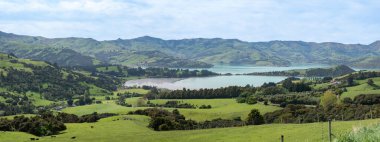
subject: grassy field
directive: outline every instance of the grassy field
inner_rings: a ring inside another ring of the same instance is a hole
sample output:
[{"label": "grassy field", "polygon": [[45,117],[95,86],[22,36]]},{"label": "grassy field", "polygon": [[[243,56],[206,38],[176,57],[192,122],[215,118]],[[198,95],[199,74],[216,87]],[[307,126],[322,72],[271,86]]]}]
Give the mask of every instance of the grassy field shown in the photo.
[{"label": "grassy field", "polygon": [[131,93],[146,94],[150,91],[149,90],[139,89],[120,89],[114,92],[115,96],[117,93],[122,93],[122,94],[127,92]]},{"label": "grassy field", "polygon": [[117,66],[110,66],[106,67],[99,67],[95,69],[98,71],[105,72],[109,71],[113,71],[117,72],[118,71]]},{"label": "grassy field", "polygon": [[[149,141],[162,142],[192,142],[196,141],[201,142],[212,142],[216,141],[231,142],[278,142],[281,135],[284,135],[285,141],[294,142],[315,142],[328,141],[327,123],[292,124],[275,124],[227,128],[223,128],[196,130],[166,131],[157,132],[147,128],[149,118],[144,116],[124,115],[102,119],[97,123],[67,124],[67,130],[55,137],[43,137],[39,138],[39,141],[54,141],[58,142],[75,141],[81,141],[85,142],[90,141],[104,142],[109,141],[122,141],[145,142]],[[350,131],[354,128],[362,127],[379,123],[380,119],[374,119],[372,120],[350,121],[339,122],[339,121],[332,123],[332,131],[335,136],[339,136]],[[0,132],[0,142],[21,142],[28,141],[35,136],[26,133],[14,132]],[[76,137],[75,139],[71,139],[71,137]]]},{"label": "grassy field", "polygon": [[[210,105],[214,108],[210,109],[177,109],[186,116],[186,118],[195,120],[199,121],[210,120],[217,118],[231,119],[235,117],[241,117],[242,119],[246,118],[249,112],[254,108],[259,109],[261,113],[270,112],[281,108],[274,106],[269,106],[271,105],[266,106],[262,104],[249,105],[244,103],[239,104],[233,99],[189,99],[187,100],[182,100],[185,102],[200,106],[203,104]],[[112,101],[104,101],[103,104],[95,104],[83,106],[74,107],[70,107],[63,110],[63,112],[76,114],[79,115],[89,114],[95,112],[102,113],[107,112],[114,113],[125,114],[131,111],[139,109],[145,109],[145,107],[125,107],[117,105]],[[125,100],[129,104],[135,104],[138,98],[136,97],[134,98],[129,98]],[[164,103],[168,100],[155,100],[151,103]],[[173,110],[173,108],[164,108],[169,110]]]},{"label": "grassy field", "polygon": [[[113,102],[109,101],[111,102],[105,102],[102,104],[96,104],[81,106],[73,107],[69,107],[62,110],[63,112],[70,113],[74,114],[79,115],[89,114],[94,112],[103,113],[107,113],[105,112],[112,113],[125,114],[129,112],[130,111],[138,109],[139,108],[126,107],[122,107],[124,106],[117,105]],[[141,109],[143,109],[142,107]]]},{"label": "grassy field", "polygon": [[321,84],[311,85],[312,88],[318,90],[320,89],[324,89],[329,88],[327,87],[331,84],[329,83],[319,83]]},{"label": "grassy field", "polygon": [[0,116],[0,118],[3,118],[12,119],[16,116],[22,116],[22,115],[26,117],[31,117],[36,115],[34,114],[17,114],[19,115],[14,115],[4,116]]},{"label": "grassy field", "polygon": [[376,142],[380,140],[380,126],[379,124],[374,126],[359,128],[360,129],[355,129],[351,132],[343,135],[339,138],[338,137],[338,142]]},{"label": "grassy field", "polygon": [[33,104],[37,106],[45,106],[53,103],[53,101],[51,101],[41,98],[41,94],[32,92],[27,92],[26,94],[29,99],[33,100]]},{"label": "grassy field", "polygon": [[[262,104],[259,103],[254,105],[249,105],[245,103],[236,103],[236,99],[185,99],[183,100],[177,100],[179,101],[183,101],[183,103],[187,103],[199,106],[204,105],[210,105],[213,107],[210,109],[179,109],[181,113],[185,115],[187,118],[191,118],[191,119],[204,121],[205,120],[209,120],[221,117],[227,119],[231,119],[235,117],[240,117],[243,119],[245,119],[249,112],[253,109],[258,109],[262,113],[270,112],[281,109],[280,107],[268,105],[266,106]],[[169,100],[162,99],[158,99],[160,100],[151,100],[152,104],[153,103],[163,104]]]},{"label": "grassy field", "polygon": [[[8,55],[1,53],[0,54],[0,67],[4,67],[7,68],[11,67],[18,70],[24,70],[30,72],[32,72],[31,68],[27,67],[25,67],[22,63],[32,64],[36,66],[47,66],[49,65],[44,62],[40,61],[35,61],[28,59],[21,59],[13,57],[10,57],[9,59]],[[17,61],[17,63],[15,62],[9,62],[12,60]],[[6,73],[5,74],[6,76]]]},{"label": "grassy field", "polygon": [[372,78],[375,84],[375,86],[368,85],[367,83],[367,79],[363,80],[358,80],[355,82],[359,84],[359,85],[351,87],[347,87],[347,92],[345,92],[341,95],[341,99],[346,98],[344,97],[349,97],[353,99],[356,96],[362,94],[380,94],[380,87],[379,89],[380,83],[380,77],[376,77],[378,78]]},{"label": "grassy field", "polygon": [[92,84],[82,83],[83,84],[84,84],[89,87],[89,93],[93,96],[104,96],[102,95],[112,94],[112,92],[106,90],[98,87]]}]

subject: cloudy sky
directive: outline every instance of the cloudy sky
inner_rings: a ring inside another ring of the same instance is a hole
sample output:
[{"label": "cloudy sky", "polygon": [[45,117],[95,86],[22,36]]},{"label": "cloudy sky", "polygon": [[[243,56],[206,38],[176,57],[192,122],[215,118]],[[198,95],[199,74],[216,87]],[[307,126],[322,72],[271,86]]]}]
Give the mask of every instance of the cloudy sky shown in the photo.
[{"label": "cloudy sky", "polygon": [[196,37],[211,38],[217,37],[226,38],[235,38],[247,41],[296,40],[322,42],[331,41],[347,43],[358,43],[367,44],[380,39],[380,0],[372,0],[363,1],[355,0],[312,0],[186,0],[70,0],[0,0],[0,31],[19,34],[34,35],[49,37],[86,37],[104,40],[120,38],[125,39],[147,35],[167,39],[198,38]]}]

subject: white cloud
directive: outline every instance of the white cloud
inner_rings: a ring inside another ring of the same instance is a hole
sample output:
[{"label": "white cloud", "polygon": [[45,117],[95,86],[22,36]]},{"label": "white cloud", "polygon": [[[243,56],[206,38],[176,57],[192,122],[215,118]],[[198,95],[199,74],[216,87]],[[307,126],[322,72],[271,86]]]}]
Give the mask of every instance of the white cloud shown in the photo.
[{"label": "white cloud", "polygon": [[284,40],[301,40],[322,42],[323,41],[333,41],[349,43],[369,43],[380,38],[380,16],[376,13],[380,7],[380,3],[374,0],[363,2],[340,0],[336,1],[322,0],[300,1],[296,0],[126,0],[69,0],[59,1],[37,0],[23,0],[19,1],[0,1],[0,31],[11,32],[23,34],[40,35],[50,37],[60,37],[71,36],[92,37],[98,39],[133,38],[138,36],[149,35],[169,39],[209,37],[236,38],[251,41]]},{"label": "white cloud", "polygon": [[22,1],[0,1],[0,9],[2,9],[2,12],[9,13],[13,13],[22,12],[20,13],[29,12],[33,12],[60,13],[70,13],[81,12],[91,14],[98,14],[102,15],[105,14],[109,16],[116,14],[121,13],[126,10],[134,9],[135,4],[131,3],[127,3],[122,1],[106,0],[64,0],[56,2],[52,2],[48,0],[26,0]]}]

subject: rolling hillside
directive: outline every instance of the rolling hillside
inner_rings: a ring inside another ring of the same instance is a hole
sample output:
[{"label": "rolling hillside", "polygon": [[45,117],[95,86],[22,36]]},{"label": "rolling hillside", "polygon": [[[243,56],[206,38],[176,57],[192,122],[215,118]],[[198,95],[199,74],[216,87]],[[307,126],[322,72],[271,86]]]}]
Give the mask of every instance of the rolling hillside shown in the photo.
[{"label": "rolling hillside", "polygon": [[[144,142],[148,141],[167,142],[194,142],[192,141],[207,142],[221,141],[228,142],[276,142],[280,141],[280,136],[284,134],[284,141],[298,142],[303,141],[315,142],[328,141],[328,127],[327,122],[323,123],[295,124],[274,124],[254,126],[250,126],[226,128],[222,128],[195,130],[167,131],[154,131],[146,127],[149,121],[149,118],[144,116],[128,115],[121,115],[102,119],[98,122],[94,123],[67,123],[67,129],[63,133],[52,137],[48,136],[40,137],[38,141],[55,141],[59,142],[74,141],[81,141],[85,142],[96,141],[125,141]],[[358,128],[378,123],[380,119],[370,119],[372,120],[349,121],[337,121],[332,123],[332,131],[334,135],[334,139],[348,132],[354,128]],[[6,142],[10,141],[19,142],[30,141],[30,138],[34,138],[37,136],[22,132],[0,132],[0,142]]]},{"label": "rolling hillside", "polygon": [[34,60],[18,58],[12,55],[0,53],[0,115],[8,115],[26,113],[34,113],[35,109],[35,106],[45,106],[67,100],[81,100],[79,99],[89,100],[89,96],[104,95],[108,95],[112,93],[120,82],[117,79],[102,75],[87,75],[72,71],[68,69],[59,67],[42,61],[34,61]]},{"label": "rolling hillside", "polygon": [[[78,63],[75,65],[87,65],[92,62],[94,64],[99,61],[106,63],[119,64],[130,66],[149,66],[172,67],[210,67],[214,64],[252,65],[259,66],[287,66],[301,64],[323,64],[334,65],[343,64],[363,68],[379,68],[380,45],[378,41],[368,45],[356,44],[345,44],[329,42],[321,43],[297,41],[280,41],[258,42],[247,42],[234,39],[223,39],[217,38],[207,39],[203,38],[172,40],[167,40],[146,36],[133,39],[121,39],[105,41],[99,41],[88,38],[49,38],[17,35],[8,33],[0,32],[0,51],[8,53],[13,53],[18,56],[27,58],[40,59],[54,63],[59,63],[62,65],[72,65],[64,60],[71,55],[77,57],[69,59],[85,59],[83,63]],[[55,54],[65,56],[57,59],[49,58],[41,55],[50,54],[48,49],[52,49],[56,52],[71,50],[72,53],[64,54]]]},{"label": "rolling hillside", "polygon": [[263,72],[248,73],[247,75],[255,75],[274,76],[289,76],[308,77],[336,77],[345,75],[356,72],[355,71],[349,67],[345,65],[339,65],[337,66],[336,66],[328,68],[315,68],[303,69],[299,69],[283,71]]}]

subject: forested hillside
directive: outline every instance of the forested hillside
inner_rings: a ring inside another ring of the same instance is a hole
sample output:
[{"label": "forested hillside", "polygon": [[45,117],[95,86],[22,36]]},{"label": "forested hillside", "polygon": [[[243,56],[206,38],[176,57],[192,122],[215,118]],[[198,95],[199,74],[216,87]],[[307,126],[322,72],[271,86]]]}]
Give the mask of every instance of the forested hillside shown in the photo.
[{"label": "forested hillside", "polygon": [[343,65],[338,65],[340,66],[336,66],[328,68],[317,68],[303,69],[291,70],[283,71],[263,72],[248,73],[247,75],[255,75],[274,76],[290,76],[309,77],[336,77],[348,74],[355,72],[356,71],[347,66]]},{"label": "forested hillside", "polygon": [[[42,105],[47,105],[53,101],[69,101],[76,100],[76,105],[82,105],[92,101],[89,97],[102,94],[105,95],[110,94],[115,90],[117,85],[120,84],[120,80],[112,77],[100,74],[93,74],[90,76],[59,67],[45,62],[29,60],[30,59],[21,59],[11,55],[0,53],[0,115],[6,115],[22,113],[33,113],[35,104],[39,102],[46,102]],[[99,93],[94,93],[94,90],[98,90]]]},{"label": "forested hillside", "polygon": [[[27,36],[23,36],[0,32],[0,50],[7,53],[13,53],[20,57],[39,59],[62,65],[82,65],[97,64],[100,60],[104,63],[119,64],[130,66],[172,67],[210,67],[214,64],[252,65],[261,66],[287,66],[301,64],[323,64],[334,65],[343,64],[363,68],[379,68],[380,64],[376,64],[380,61],[380,44],[377,42],[367,45],[359,44],[345,44],[329,42],[321,43],[297,41],[280,41],[258,42],[247,42],[234,39],[222,39],[218,38],[208,39],[203,38],[172,40],[165,40],[148,36],[131,39],[121,39],[105,41],[99,41],[88,38],[50,38]],[[81,62],[71,62],[64,59],[70,59]],[[60,58],[52,58],[51,55],[54,55]]]}]

